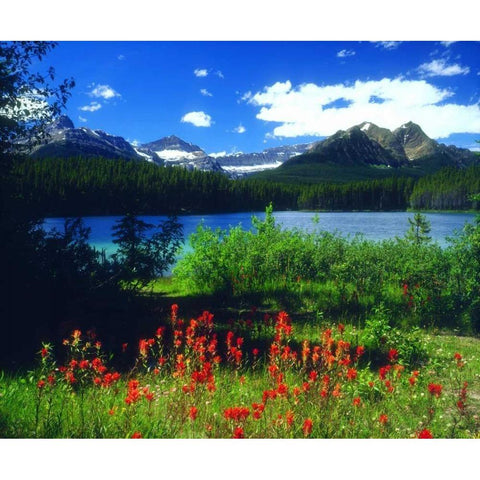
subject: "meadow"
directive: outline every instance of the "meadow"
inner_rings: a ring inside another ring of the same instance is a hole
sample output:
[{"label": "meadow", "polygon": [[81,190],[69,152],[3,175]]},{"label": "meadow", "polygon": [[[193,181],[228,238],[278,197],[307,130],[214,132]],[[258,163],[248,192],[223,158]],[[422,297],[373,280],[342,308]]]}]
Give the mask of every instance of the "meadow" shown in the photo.
[{"label": "meadow", "polygon": [[119,343],[114,322],[98,330],[112,334],[104,344],[95,329],[75,329],[58,342],[45,342],[38,346],[37,366],[26,371],[3,372],[0,381],[0,436],[6,438],[431,438],[478,438],[480,434],[480,341],[478,337],[478,224],[468,225],[445,249],[430,241],[427,225],[421,215],[415,216],[405,238],[375,242],[322,232],[309,233],[278,228],[269,207],[264,221],[253,219],[254,230],[211,230],[201,225],[189,239],[190,249],[179,262],[172,277],[145,282],[128,294],[154,305],[155,316],[142,326],[145,336],[135,338],[131,329],[129,340]]},{"label": "meadow", "polygon": [[125,359],[111,359],[94,332],[75,331],[63,341],[63,362],[57,362],[52,346],[45,343],[38,353],[38,368],[22,376],[3,375],[1,381],[1,435],[7,438],[479,438],[480,364],[479,339],[421,333],[416,340],[426,357],[406,361],[405,352],[396,346],[398,332],[380,336],[381,347],[375,353],[369,345],[375,332],[367,327],[362,331],[344,324],[298,324],[285,312],[270,314],[253,308],[225,326],[216,325],[214,314],[206,311],[194,319],[183,319],[178,304],[172,304],[169,318],[146,338],[134,345],[122,344],[122,353],[135,352],[132,364],[125,369]]}]

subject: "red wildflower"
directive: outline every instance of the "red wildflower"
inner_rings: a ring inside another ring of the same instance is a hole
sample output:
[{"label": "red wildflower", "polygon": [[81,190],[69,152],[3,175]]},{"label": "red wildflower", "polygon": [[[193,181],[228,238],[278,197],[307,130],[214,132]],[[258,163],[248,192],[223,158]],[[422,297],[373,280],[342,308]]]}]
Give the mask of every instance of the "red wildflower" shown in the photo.
[{"label": "red wildflower", "polygon": [[53,386],[55,382],[55,378],[53,374],[50,374],[47,379],[48,383],[52,386]]},{"label": "red wildflower", "polygon": [[341,387],[340,383],[337,383],[335,386],[334,390],[332,392],[332,396],[336,397],[340,397],[341,395],[341,391],[340,393]]},{"label": "red wildflower", "polygon": [[122,346],[122,353],[125,353],[126,349],[127,349],[128,343],[123,343]]},{"label": "red wildflower", "polygon": [[194,406],[192,406],[189,411],[189,417],[193,422],[196,418],[198,413],[198,409]]},{"label": "red wildflower", "polygon": [[79,366],[80,369],[87,369],[89,366],[89,361],[84,359],[80,361],[78,366]]},{"label": "red wildflower", "polygon": [[233,433],[233,438],[236,439],[243,439],[244,437],[244,432],[243,428],[239,427],[236,427]]},{"label": "red wildflower", "polygon": [[347,379],[349,380],[353,380],[357,378],[357,370],[353,368],[349,368],[347,372]]},{"label": "red wildflower", "polygon": [[345,329],[345,326],[343,324],[339,323],[337,327],[340,334],[344,334],[343,333]]},{"label": "red wildflower", "polygon": [[136,431],[137,432],[134,432],[131,438],[134,439],[139,439],[143,438],[142,434],[140,432]]},{"label": "red wildflower", "polygon": [[114,416],[115,411],[114,407],[113,409],[112,407],[108,412],[108,414],[112,416],[113,414]]},{"label": "red wildflower", "polygon": [[357,346],[356,350],[356,354],[358,358],[362,356],[363,355],[365,351],[365,347],[363,346]]},{"label": "red wildflower", "polygon": [[224,415],[225,419],[230,420],[228,419],[233,420],[237,422],[242,421],[244,421],[250,414],[250,410],[246,407],[232,407],[224,410]]},{"label": "red wildflower", "polygon": [[148,393],[145,393],[145,397],[147,401],[152,402],[154,398],[154,393],[150,392],[146,392]]},{"label": "red wildflower", "polygon": [[352,402],[355,407],[360,406],[361,402],[361,398],[359,397],[355,397]]},{"label": "red wildflower", "polygon": [[41,353],[42,358],[45,358],[48,354],[48,349],[44,347],[45,348],[42,348],[40,353]]},{"label": "red wildflower", "polygon": [[381,380],[384,380],[386,376],[386,374],[390,371],[391,367],[390,365],[386,365],[388,366],[380,367],[379,372],[379,376]]},{"label": "red wildflower", "polygon": [[434,438],[431,432],[427,429],[424,429],[418,433],[417,438],[422,439],[432,439]]},{"label": "red wildflower", "polygon": [[388,421],[388,416],[385,414],[381,414],[379,417],[379,422],[383,425],[385,425]]},{"label": "red wildflower", "polygon": [[409,382],[411,386],[415,385],[417,379],[415,379],[417,378],[413,376],[409,378]]},{"label": "red wildflower", "polygon": [[286,412],[285,416],[287,424],[290,428],[292,426],[294,419],[294,413],[290,410]]},{"label": "red wildflower", "polygon": [[38,380],[37,387],[39,389],[43,389],[46,383],[43,379],[39,381]]},{"label": "red wildflower", "polygon": [[454,359],[458,361],[461,360],[462,360],[462,355],[460,353],[456,352],[454,355]]},{"label": "red wildflower", "polygon": [[313,427],[313,421],[309,418],[307,418],[304,422],[302,429],[305,437],[310,435],[312,431]]},{"label": "red wildflower", "polygon": [[279,395],[286,395],[288,392],[288,387],[284,383],[280,383],[277,388],[277,391]]},{"label": "red wildflower", "polygon": [[398,350],[394,349],[390,349],[388,355],[388,360],[392,363],[398,360]]},{"label": "red wildflower", "polygon": [[74,372],[68,371],[64,373],[67,381],[71,384],[72,384],[76,383],[76,379],[73,373]]},{"label": "red wildflower", "polygon": [[433,396],[439,397],[441,395],[442,389],[443,388],[441,384],[438,384],[430,383],[428,386],[429,393]]},{"label": "red wildflower", "polygon": [[311,371],[309,375],[309,379],[313,382],[315,382],[317,379],[318,373],[315,371]]},{"label": "red wildflower", "polygon": [[257,357],[259,353],[259,349],[257,348],[253,348],[252,352],[255,358],[256,357]]}]

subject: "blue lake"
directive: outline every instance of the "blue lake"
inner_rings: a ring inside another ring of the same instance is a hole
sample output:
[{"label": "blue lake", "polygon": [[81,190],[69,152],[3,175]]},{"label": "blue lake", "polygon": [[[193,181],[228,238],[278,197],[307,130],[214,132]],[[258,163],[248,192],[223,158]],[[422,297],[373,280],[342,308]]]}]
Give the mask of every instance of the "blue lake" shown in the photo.
[{"label": "blue lake", "polygon": [[[316,230],[335,231],[344,236],[359,234],[363,234],[365,238],[373,240],[380,240],[404,236],[409,227],[408,218],[413,218],[413,213],[409,212],[323,212],[316,214],[312,212],[286,211],[273,212],[276,220],[283,228],[299,228],[311,232]],[[253,214],[262,220],[265,216],[265,212],[244,212],[240,213],[201,215],[186,215],[178,217],[184,228],[185,238],[196,229],[201,222],[207,227],[226,229],[240,225],[245,229],[250,229],[252,225],[251,219]],[[427,213],[426,217],[431,224],[431,230],[430,234],[433,240],[444,246],[448,245],[446,238],[454,234],[455,230],[461,230],[466,222],[473,222],[476,214],[466,213]],[[100,216],[98,217],[84,217],[84,224],[91,229],[90,243],[98,249],[105,249],[107,254],[115,253],[115,246],[112,242],[112,227],[121,216]],[[46,218],[44,226],[47,231],[55,228],[62,231],[64,218]],[[163,216],[143,216],[139,218],[149,223],[158,224],[167,218]],[[317,214],[319,221],[316,225],[313,220]]]}]

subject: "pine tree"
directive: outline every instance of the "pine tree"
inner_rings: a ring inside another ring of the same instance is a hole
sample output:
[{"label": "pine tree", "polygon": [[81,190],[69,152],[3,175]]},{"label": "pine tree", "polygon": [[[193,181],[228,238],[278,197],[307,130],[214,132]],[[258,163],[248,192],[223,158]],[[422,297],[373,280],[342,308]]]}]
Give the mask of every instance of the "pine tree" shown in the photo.
[{"label": "pine tree", "polygon": [[419,213],[415,213],[413,220],[409,217],[408,220],[410,227],[406,234],[406,239],[418,245],[419,244],[429,242],[431,239],[431,237],[427,235],[431,232],[431,225],[425,216]]}]

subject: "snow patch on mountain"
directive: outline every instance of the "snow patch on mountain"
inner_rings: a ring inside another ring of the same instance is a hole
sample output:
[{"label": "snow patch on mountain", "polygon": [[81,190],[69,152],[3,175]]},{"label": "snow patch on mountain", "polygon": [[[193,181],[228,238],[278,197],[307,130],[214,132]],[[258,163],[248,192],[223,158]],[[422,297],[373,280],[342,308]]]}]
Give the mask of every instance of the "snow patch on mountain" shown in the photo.
[{"label": "snow patch on mountain", "polygon": [[260,172],[260,171],[272,169],[279,167],[284,162],[274,162],[276,163],[264,164],[253,165],[237,166],[222,166],[223,170],[227,171],[228,173],[245,174]]}]

